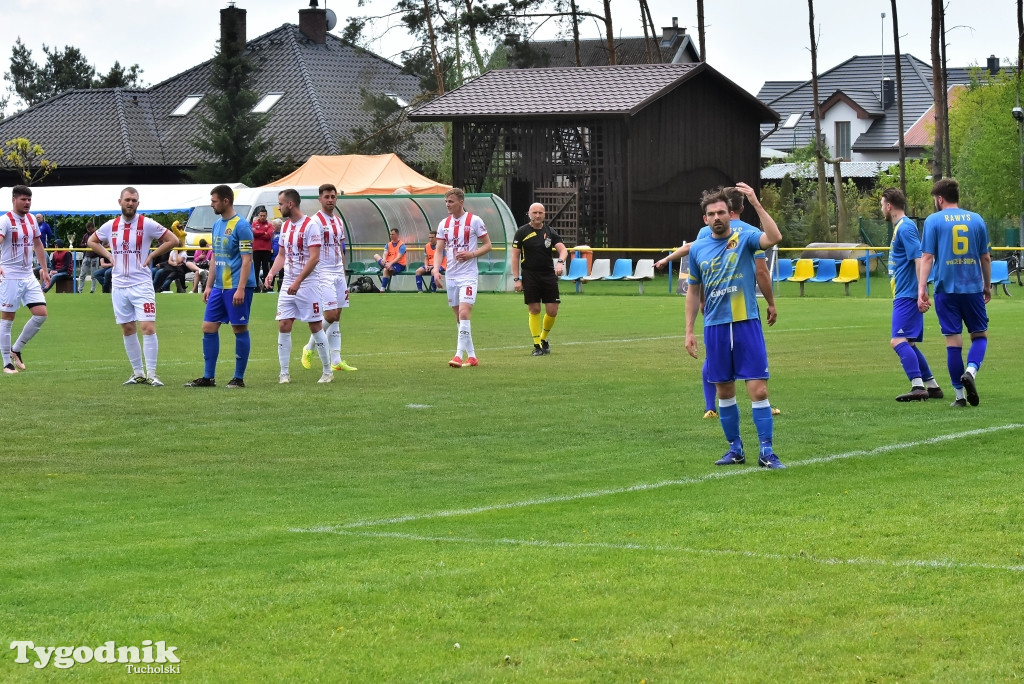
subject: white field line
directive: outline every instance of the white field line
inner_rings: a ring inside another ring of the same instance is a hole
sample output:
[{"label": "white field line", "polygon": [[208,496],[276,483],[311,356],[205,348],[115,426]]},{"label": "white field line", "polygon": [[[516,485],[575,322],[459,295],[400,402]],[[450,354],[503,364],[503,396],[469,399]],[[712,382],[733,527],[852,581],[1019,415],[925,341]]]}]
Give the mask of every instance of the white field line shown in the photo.
[{"label": "white field line", "polygon": [[[625,344],[680,339],[685,339],[685,335],[670,335],[627,338],[588,340],[559,342],[558,346],[563,347],[610,344]],[[448,347],[430,350],[406,350],[345,354],[353,359],[385,356],[445,354],[452,350]],[[127,365],[127,359],[120,358],[116,361],[108,357],[101,359],[80,359],[75,364],[88,364],[91,371],[104,371],[126,369],[130,374],[130,369]],[[842,330],[857,329],[876,326],[837,326],[831,327],[792,329],[774,329],[771,334],[801,332],[817,332],[827,330]],[[160,360],[160,367],[173,366],[195,366],[201,369],[202,361],[201,354],[197,354],[196,359]],[[528,344],[519,344],[494,347],[476,347],[484,352],[518,350],[526,348]],[[36,373],[67,373],[65,368],[47,368],[32,370]],[[249,363],[276,360],[276,357],[265,357],[250,355]]]},{"label": "white field line", "polygon": [[702,549],[664,545],[647,545],[628,543],[578,542],[559,542],[531,539],[518,539],[504,538],[492,539],[446,536],[432,536],[401,533],[346,530],[326,527],[324,528],[294,529],[290,531],[302,533],[323,533],[377,539],[395,539],[419,542],[532,547],[551,549],[566,549],[575,551],[610,550],[638,551],[648,553],[675,553],[706,556],[723,556],[778,561],[800,561],[829,566],[866,566],[895,568],[910,567],[914,568],[963,570],[968,569],[991,570],[1018,573],[1024,572],[1024,565],[1008,565],[940,560],[907,559],[901,560],[862,557],[852,558],[819,557],[811,554],[784,554],[725,549]]},{"label": "white field line", "polygon": [[[319,531],[324,532],[399,524],[413,521],[448,518],[504,510],[509,510],[557,503],[570,502],[634,492],[648,491],[673,486],[696,484],[716,479],[770,472],[757,467],[737,467],[733,466],[696,477],[675,479],[652,483],[643,483],[617,488],[611,488],[571,494],[486,505],[469,508],[436,511],[372,520],[356,521],[339,526],[315,528]],[[858,450],[786,463],[787,468],[815,465],[845,459],[870,456],[1007,430],[1024,428],[1024,424],[1013,423],[1004,425],[946,434],[914,441],[885,445],[869,450]]]}]

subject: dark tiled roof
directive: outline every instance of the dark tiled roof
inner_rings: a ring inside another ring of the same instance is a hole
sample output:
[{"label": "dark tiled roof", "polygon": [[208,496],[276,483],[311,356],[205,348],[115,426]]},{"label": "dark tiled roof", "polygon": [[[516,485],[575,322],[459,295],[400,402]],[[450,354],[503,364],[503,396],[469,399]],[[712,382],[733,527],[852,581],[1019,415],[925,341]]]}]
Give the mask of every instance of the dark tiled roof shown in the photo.
[{"label": "dark tiled roof", "polygon": [[[792,178],[809,179],[817,179],[816,163],[778,163],[765,167],[761,172],[761,180],[781,180],[788,173]],[[868,161],[870,162],[840,162],[840,172],[843,178],[877,178],[880,172],[888,169],[898,163],[893,161],[883,162]],[[825,177],[831,179],[834,175],[834,169],[832,163],[826,163],[825,168]]]},{"label": "dark tiled roof", "polygon": [[[895,80],[895,59],[893,55],[879,56],[856,56],[819,75],[819,96],[826,99],[840,89],[867,110],[879,116],[866,131],[853,142],[853,151],[891,150],[898,142],[898,110],[894,105],[882,112],[880,104],[880,93],[883,70],[886,77]],[[901,57],[905,124],[908,128],[932,106],[932,77],[930,65],[905,52]],[[765,83],[758,95],[759,99],[779,113],[784,121],[793,112],[811,113],[813,109],[812,85],[809,80],[795,85],[792,81]],[[764,140],[764,144],[775,149],[790,150],[812,141],[814,124],[812,116],[804,116],[796,130],[781,128]],[[947,80],[949,84],[970,82],[968,69],[953,68],[948,70]],[[762,133],[769,133],[772,127],[762,127]],[[867,102],[873,102],[874,111],[868,107]]]},{"label": "dark tiled roof", "polygon": [[[66,92],[0,122],[0,140],[22,135],[43,146],[49,157],[64,167],[142,165],[167,166],[194,166],[200,155],[189,143],[198,133],[200,116],[209,111],[203,101],[184,117],[169,116],[188,95],[210,93],[209,76],[212,63],[207,61],[146,90],[88,90]],[[249,56],[260,66],[253,88],[261,97],[273,91],[285,94],[271,109],[265,134],[273,139],[272,153],[279,161],[291,157],[300,162],[314,154],[336,154],[355,126],[370,127],[370,115],[362,109],[361,87],[375,93],[393,93],[410,102],[420,93],[417,77],[401,73],[401,67],[328,34],[326,44],[316,44],[304,37],[295,25],[287,24],[248,42]]]},{"label": "dark tiled roof", "polygon": [[534,117],[538,118],[621,115],[634,115],[645,106],[696,75],[707,72],[750,101],[760,112],[763,121],[774,120],[774,113],[737,86],[703,63],[691,64],[656,64],[536,69],[515,69],[491,71],[429,103],[415,110],[409,118],[424,121],[437,120],[500,119],[512,117]]}]

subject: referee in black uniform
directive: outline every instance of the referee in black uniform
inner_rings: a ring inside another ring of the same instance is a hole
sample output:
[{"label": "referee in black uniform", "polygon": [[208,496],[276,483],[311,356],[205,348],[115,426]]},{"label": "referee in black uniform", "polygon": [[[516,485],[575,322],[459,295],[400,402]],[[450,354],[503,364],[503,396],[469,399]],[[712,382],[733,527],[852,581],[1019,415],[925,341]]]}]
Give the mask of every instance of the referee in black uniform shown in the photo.
[{"label": "referee in black uniform", "polygon": [[[515,292],[524,292],[524,299],[529,311],[529,324],[534,343],[533,356],[542,356],[550,353],[548,337],[555,322],[560,301],[557,278],[564,272],[567,251],[560,236],[544,224],[545,208],[542,204],[536,203],[529,207],[530,222],[518,228],[512,242],[511,263]],[[552,250],[557,250],[558,258],[556,264],[552,264]],[[545,303],[545,315],[541,317],[541,302]]]}]

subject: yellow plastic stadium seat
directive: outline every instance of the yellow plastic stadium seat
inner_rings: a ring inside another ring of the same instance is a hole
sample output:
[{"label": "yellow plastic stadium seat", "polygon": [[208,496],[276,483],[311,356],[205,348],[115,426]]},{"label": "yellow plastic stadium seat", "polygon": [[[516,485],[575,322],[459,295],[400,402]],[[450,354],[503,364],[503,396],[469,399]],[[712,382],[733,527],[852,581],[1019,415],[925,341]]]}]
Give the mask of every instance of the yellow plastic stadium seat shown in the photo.
[{"label": "yellow plastic stadium seat", "polygon": [[845,284],[845,290],[846,296],[849,296],[849,283],[859,281],[859,266],[856,259],[842,259],[838,276],[831,281]]},{"label": "yellow plastic stadium seat", "polygon": [[795,264],[794,274],[787,280],[791,282],[805,282],[814,276],[814,267],[812,259],[798,259]]},{"label": "yellow plastic stadium seat", "polygon": [[794,274],[786,280],[790,282],[798,282],[800,285],[800,297],[804,296],[804,292],[805,282],[814,277],[815,273],[814,264],[813,260],[809,259],[800,259],[795,262]]}]

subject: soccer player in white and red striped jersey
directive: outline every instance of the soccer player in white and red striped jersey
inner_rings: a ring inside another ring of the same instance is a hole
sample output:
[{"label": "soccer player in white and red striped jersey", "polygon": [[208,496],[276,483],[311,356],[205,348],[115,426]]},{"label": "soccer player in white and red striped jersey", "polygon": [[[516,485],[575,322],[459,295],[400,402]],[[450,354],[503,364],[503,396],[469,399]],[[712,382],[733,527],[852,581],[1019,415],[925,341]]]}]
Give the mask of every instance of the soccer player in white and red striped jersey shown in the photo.
[{"label": "soccer player in white and red striped jersey", "polygon": [[[340,319],[342,310],[350,306],[344,260],[345,238],[345,227],[341,217],[334,215],[338,196],[336,187],[332,184],[323,184],[318,189],[321,208],[313,217],[323,226],[323,242],[321,246],[320,261],[317,268],[323,289],[323,300],[324,320],[328,325],[326,332],[328,340],[332,371],[354,371],[359,370],[347,364],[341,357],[341,342]],[[312,335],[302,351],[301,363],[304,368],[311,370],[315,341]]]},{"label": "soccer player in white and red striped jersey", "polygon": [[[445,201],[449,216],[440,222],[437,233],[438,247],[447,260],[446,274],[448,302],[456,317],[458,325],[458,337],[456,354],[449,362],[450,367],[479,366],[472,339],[470,320],[477,293],[478,271],[477,259],[491,251],[492,245],[483,220],[478,216],[464,210],[465,194],[461,188],[451,188],[445,195]],[[444,260],[437,258],[436,251],[432,273],[435,283],[441,286],[440,263]],[[463,353],[467,358],[463,362]]]},{"label": "soccer player in white and red striped jersey", "polygon": [[[38,331],[47,318],[47,311],[43,292],[32,271],[32,254],[34,253],[40,264],[40,275],[44,286],[49,287],[50,278],[38,223],[30,213],[32,192],[28,186],[18,185],[12,188],[12,211],[0,216],[0,348],[4,374],[14,374],[25,368],[21,355],[22,348]],[[11,344],[12,327],[16,312],[23,304],[33,315],[25,324],[16,342]]]},{"label": "soccer player in white and red striped jersey", "polygon": [[331,383],[333,378],[328,351],[328,340],[323,328],[323,290],[317,269],[321,254],[324,227],[312,217],[304,216],[300,209],[300,196],[295,189],[287,189],[279,193],[279,207],[284,223],[281,229],[278,254],[264,282],[267,288],[271,287],[277,274],[284,269],[284,278],[278,301],[276,318],[279,322],[278,352],[280,365],[279,384],[290,383],[289,365],[292,346],[291,333],[295,318],[308,323],[324,371],[318,383]]},{"label": "soccer player in white and red striped jersey", "polygon": [[[112,300],[116,323],[122,328],[124,346],[134,373],[123,385],[143,384],[158,387],[163,385],[157,375],[158,343],[156,331],[156,300],[150,264],[155,258],[164,254],[180,244],[179,239],[170,231],[154,220],[137,213],[139,202],[139,192],[131,186],[122,190],[118,201],[123,213],[102,226],[90,236],[87,244],[93,251],[113,264],[111,283]],[[141,347],[136,332],[142,332]],[[150,251],[153,242],[159,243],[156,249]]]}]

